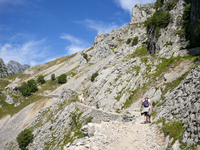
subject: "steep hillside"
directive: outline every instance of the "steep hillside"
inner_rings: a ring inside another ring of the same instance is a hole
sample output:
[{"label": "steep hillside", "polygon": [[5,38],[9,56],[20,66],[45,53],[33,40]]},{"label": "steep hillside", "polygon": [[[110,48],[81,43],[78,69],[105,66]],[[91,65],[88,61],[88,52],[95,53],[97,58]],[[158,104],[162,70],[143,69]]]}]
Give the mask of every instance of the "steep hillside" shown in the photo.
[{"label": "steep hillside", "polygon": [[[16,138],[23,129],[28,128],[33,134],[33,139],[28,146],[29,149],[108,149],[132,149],[133,146],[139,149],[164,149],[169,148],[178,149],[179,146],[183,149],[187,147],[196,149],[198,147],[199,137],[198,97],[199,89],[199,56],[200,48],[196,47],[191,49],[187,49],[190,45],[190,40],[187,39],[187,32],[182,32],[184,28],[184,15],[189,4],[183,0],[173,1],[167,1],[157,0],[156,4],[136,5],[133,9],[132,18],[130,24],[119,29],[104,35],[100,31],[95,38],[92,46],[82,51],[67,57],[62,57],[45,64],[32,67],[21,73],[0,79],[6,83],[1,86],[2,91],[0,94],[0,110],[1,114],[0,127],[0,149],[19,149]],[[144,116],[140,117],[141,101],[147,94],[153,103],[155,109],[153,113],[154,123],[149,126],[149,124],[141,124]],[[19,89],[24,83],[29,81],[33,79],[37,81],[38,90],[29,95],[23,96]],[[58,84],[59,75],[66,74],[67,83]],[[38,83],[38,77],[44,77],[45,83]],[[139,144],[138,138],[142,141],[147,141],[143,144]],[[55,80],[52,79],[52,75],[55,75]],[[128,134],[133,134],[134,139]],[[98,103],[99,109],[95,108]],[[193,10],[188,13],[194,13]]]}]

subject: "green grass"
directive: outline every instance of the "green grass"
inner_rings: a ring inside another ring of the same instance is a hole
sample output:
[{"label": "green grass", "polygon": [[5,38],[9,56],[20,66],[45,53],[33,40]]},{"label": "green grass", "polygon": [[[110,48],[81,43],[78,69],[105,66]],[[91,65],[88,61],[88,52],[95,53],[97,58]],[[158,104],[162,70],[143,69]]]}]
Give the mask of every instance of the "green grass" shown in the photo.
[{"label": "green grass", "polygon": [[4,89],[10,82],[7,80],[3,80],[5,79],[0,78],[0,92],[4,90]]},{"label": "green grass", "polygon": [[172,46],[173,44],[173,42],[169,41],[171,42],[167,42],[164,46],[165,47],[166,45],[166,47],[170,45]]},{"label": "green grass", "polygon": [[11,116],[17,113],[24,108],[30,104],[34,102],[35,102],[46,99],[48,97],[41,96],[34,94],[30,95],[28,98],[27,96],[27,100],[25,97],[21,96],[15,96],[16,101],[17,100],[21,99],[19,100],[23,100],[23,103],[19,106],[18,107],[14,107],[14,104],[9,104],[4,101],[5,100],[5,96],[0,96],[0,98],[2,101],[1,100],[0,104],[4,106],[1,108],[0,109],[0,118],[1,118],[7,115],[8,114],[12,115]]},{"label": "green grass", "polygon": [[172,145],[176,140],[180,140],[178,141],[181,142],[183,137],[183,134],[185,130],[185,128],[182,123],[181,123],[177,121],[172,121],[174,122],[170,122],[165,124],[161,127],[161,129],[166,137],[167,135],[171,136],[169,137],[174,139],[173,140]]},{"label": "green grass", "polygon": [[182,76],[171,82],[165,83],[163,84],[166,86],[164,90],[163,92],[162,90],[162,95],[165,95],[166,94],[168,90],[172,90],[179,85],[182,80],[184,80],[187,75],[188,75],[189,71],[185,73],[182,75]]},{"label": "green grass", "polygon": [[88,52],[90,51],[95,48],[93,46],[91,47],[87,50],[85,51]]},{"label": "green grass", "polygon": [[122,107],[122,109],[127,108],[130,106],[131,106],[131,105],[134,101],[134,97],[138,92],[140,89],[140,87],[136,89],[137,90],[132,91],[128,99],[126,99],[126,101]]},{"label": "green grass", "polygon": [[153,111],[152,114],[153,119],[156,117],[157,113],[156,111]]}]

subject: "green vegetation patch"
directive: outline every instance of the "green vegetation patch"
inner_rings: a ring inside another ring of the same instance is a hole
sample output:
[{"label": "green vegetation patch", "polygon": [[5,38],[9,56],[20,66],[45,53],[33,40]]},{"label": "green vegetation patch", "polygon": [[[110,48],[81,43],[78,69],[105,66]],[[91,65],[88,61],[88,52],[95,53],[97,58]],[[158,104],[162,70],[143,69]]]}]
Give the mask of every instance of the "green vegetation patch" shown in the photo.
[{"label": "green vegetation patch", "polygon": [[136,89],[137,90],[132,91],[128,99],[126,99],[126,101],[122,107],[122,110],[124,108],[128,108],[130,106],[132,106],[130,105],[134,102],[134,98],[136,94],[137,94],[140,89],[140,87]]},{"label": "green vegetation patch", "polygon": [[154,8],[157,10],[159,8],[163,6],[164,2],[164,0],[157,0],[154,4]]},{"label": "green vegetation patch", "polygon": [[4,89],[10,82],[7,80],[3,80],[5,79],[0,78],[0,92],[4,90]]},{"label": "green vegetation patch", "polygon": [[148,52],[145,46],[143,45],[142,47],[135,50],[135,51],[131,56],[131,58],[144,56],[148,54]]},{"label": "green vegetation patch", "polygon": [[[0,99],[3,101],[0,102],[0,104],[4,106],[1,108],[0,109],[0,118],[2,118],[8,114],[12,115],[11,116],[17,113],[24,108],[30,104],[34,102],[40,101],[41,100],[45,100],[47,97],[34,94],[33,94],[27,97],[21,96],[23,95],[17,96],[12,96],[18,101],[23,101],[22,104],[17,107],[14,107],[14,104],[9,104],[4,101],[5,99],[6,97],[4,95],[0,95]],[[2,100],[3,98],[4,100]]]},{"label": "green vegetation patch", "polygon": [[138,37],[137,36],[135,37],[134,38],[132,42],[132,46],[134,46],[138,44]]},{"label": "green vegetation patch", "polygon": [[170,11],[165,11],[161,9],[161,10],[158,11],[154,13],[152,17],[147,18],[146,22],[145,20],[145,26],[148,33],[149,31],[152,27],[155,29],[155,36],[158,37],[160,33],[160,28],[164,28],[168,26],[169,22],[170,22],[171,16],[169,12]]},{"label": "green vegetation patch", "polygon": [[67,82],[66,75],[67,74],[61,74],[58,78],[58,82],[59,84],[63,84]]},{"label": "green vegetation patch", "polygon": [[96,72],[92,74],[91,78],[91,82],[93,82],[98,75],[99,75],[98,72]]},{"label": "green vegetation patch", "polygon": [[126,44],[130,44],[132,40],[132,38],[128,38],[126,42]]},{"label": "green vegetation patch", "polygon": [[173,43],[174,42],[169,41],[171,42],[166,41],[168,42],[164,45],[164,47],[167,46],[171,45],[172,47]]},{"label": "green vegetation patch", "polygon": [[171,2],[167,2],[165,8],[166,6],[166,10],[170,11],[171,10],[177,5],[177,2],[173,1]]},{"label": "green vegetation patch", "polygon": [[172,121],[174,122],[165,123],[161,128],[161,129],[163,132],[165,136],[169,135],[171,139],[172,137],[173,139],[172,146],[173,144],[176,140],[180,140],[178,141],[181,142],[183,137],[183,134],[185,130],[185,128],[182,123],[181,123],[177,121]]},{"label": "green vegetation patch", "polygon": [[32,130],[26,129],[24,130],[20,133],[19,134],[17,138],[17,141],[19,145],[20,149],[25,150],[29,150],[25,148],[27,147],[25,146],[29,146],[28,145],[31,141],[33,139],[33,135],[31,131]]}]

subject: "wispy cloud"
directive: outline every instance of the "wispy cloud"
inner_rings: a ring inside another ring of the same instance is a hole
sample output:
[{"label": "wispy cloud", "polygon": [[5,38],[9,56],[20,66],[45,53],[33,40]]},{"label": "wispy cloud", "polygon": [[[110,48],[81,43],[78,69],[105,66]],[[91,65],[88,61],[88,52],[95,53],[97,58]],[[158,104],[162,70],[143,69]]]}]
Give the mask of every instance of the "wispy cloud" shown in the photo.
[{"label": "wispy cloud", "polygon": [[15,10],[9,6],[14,6],[14,7],[22,5],[20,6],[26,6],[30,3],[26,0],[0,0],[0,12],[7,12]]},{"label": "wispy cloud", "polygon": [[132,13],[132,9],[135,5],[135,4],[139,3],[140,4],[145,4],[154,2],[157,0],[114,0],[120,7],[126,11],[128,11],[131,15]]},{"label": "wispy cloud", "polygon": [[82,50],[90,46],[89,45],[89,44],[83,40],[77,38],[71,35],[67,34],[63,34],[63,35],[59,37],[62,39],[64,39],[70,42],[71,45],[70,45],[65,48],[67,51],[67,55],[73,54]]},{"label": "wispy cloud", "polygon": [[120,25],[122,26],[116,24],[115,22],[110,23],[106,23],[101,21],[92,20],[90,19],[86,19],[86,20],[79,22],[76,23],[81,23],[85,25],[85,26],[89,28],[97,31],[98,32],[96,33],[101,32],[104,34],[111,32],[113,30],[115,30],[124,25]]},{"label": "wispy cloud", "polygon": [[3,58],[4,62],[7,64],[10,60],[14,60],[22,64],[24,64],[28,62],[31,62],[30,65],[34,65],[42,63],[46,62],[45,61],[46,55],[47,57],[48,48],[49,47],[45,46],[45,39],[41,39],[43,40],[35,41],[29,41],[22,44],[10,43],[1,44],[0,47],[0,57]]}]

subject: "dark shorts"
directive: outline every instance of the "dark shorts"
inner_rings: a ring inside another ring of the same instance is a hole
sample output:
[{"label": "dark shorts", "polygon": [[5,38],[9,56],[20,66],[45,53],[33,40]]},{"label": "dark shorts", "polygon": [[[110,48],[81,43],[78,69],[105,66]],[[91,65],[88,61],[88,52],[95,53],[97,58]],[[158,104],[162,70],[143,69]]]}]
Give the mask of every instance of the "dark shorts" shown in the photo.
[{"label": "dark shorts", "polygon": [[147,117],[149,117],[148,112],[144,112],[144,115]]}]

